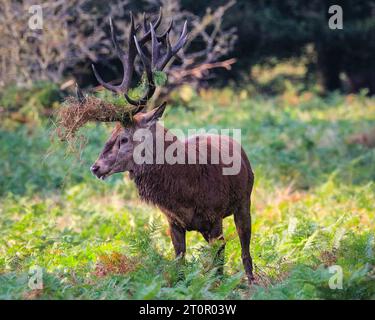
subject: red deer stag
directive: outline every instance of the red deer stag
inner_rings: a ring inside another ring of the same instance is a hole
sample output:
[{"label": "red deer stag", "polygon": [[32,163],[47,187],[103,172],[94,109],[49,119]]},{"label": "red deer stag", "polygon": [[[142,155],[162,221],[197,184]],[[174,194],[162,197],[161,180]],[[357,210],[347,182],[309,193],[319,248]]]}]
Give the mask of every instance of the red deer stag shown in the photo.
[{"label": "red deer stag", "polygon": [[[160,24],[162,18],[161,12],[156,22],[148,27],[146,21],[143,24],[143,36],[138,40],[136,36],[137,30],[132,15],[128,41],[128,52],[126,53],[120,48],[115,34],[114,25],[110,22],[112,41],[125,71],[121,84],[115,85],[104,82],[93,66],[94,74],[101,85],[114,92],[124,94],[129,104],[137,106],[132,114],[132,121],[126,121],[121,117],[112,117],[106,121],[119,122],[98,158],[91,168],[92,173],[99,179],[103,179],[115,173],[128,171],[131,179],[135,181],[140,197],[144,200],[157,206],[166,216],[170,226],[170,233],[176,256],[184,256],[186,251],[185,232],[195,230],[201,233],[206,241],[210,242],[216,239],[223,240],[223,244],[218,254],[223,262],[224,243],[222,224],[224,218],[233,214],[242,249],[242,260],[249,282],[253,281],[252,262],[250,251],[251,223],[250,210],[250,199],[254,178],[250,163],[244,151],[239,144],[229,137],[220,135],[200,135],[181,141],[157,121],[164,113],[166,103],[148,112],[141,112],[155,91],[153,72],[162,70],[184,45],[187,39],[187,22],[185,22],[182,33],[175,45],[171,45],[169,38],[172,22],[162,35],[157,35],[156,30]],[[222,170],[229,165],[221,161],[213,162],[211,155],[207,156],[207,163],[190,163],[188,153],[192,146],[195,159],[201,157],[202,147],[215,149],[221,157],[224,153],[223,145],[229,146],[229,151],[239,159],[239,171],[233,175],[223,175]],[[146,75],[148,88],[146,94],[137,102],[127,95],[129,89],[134,67],[134,62],[137,54],[140,58]],[[136,137],[136,133],[143,129],[151,133],[151,161],[144,163],[136,162],[134,154],[143,141]],[[156,160],[160,153],[164,156],[168,147],[174,143],[183,148],[184,163],[161,163]],[[162,150],[156,151],[157,134],[165,141]],[[147,50],[146,45],[151,40],[151,47]],[[222,263],[218,270],[222,272]]]}]

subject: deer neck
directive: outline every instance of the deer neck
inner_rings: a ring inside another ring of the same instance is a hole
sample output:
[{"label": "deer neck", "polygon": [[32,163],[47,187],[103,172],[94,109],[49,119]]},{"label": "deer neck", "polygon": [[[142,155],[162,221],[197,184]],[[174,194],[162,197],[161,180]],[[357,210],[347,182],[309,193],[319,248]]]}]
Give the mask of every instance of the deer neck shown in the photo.
[{"label": "deer neck", "polygon": [[[143,200],[159,205],[163,205],[163,201],[172,194],[180,190],[173,190],[176,186],[175,180],[179,174],[183,173],[186,165],[180,164],[170,164],[164,158],[164,163],[160,163],[160,156],[166,154],[166,150],[173,144],[175,146],[184,147],[184,142],[180,140],[166,128],[158,124],[157,124],[150,128],[154,139],[153,148],[153,162],[150,164],[143,164],[137,165],[134,171],[134,178],[139,194]],[[163,139],[163,144],[161,144],[160,140],[156,143],[157,139]]]}]

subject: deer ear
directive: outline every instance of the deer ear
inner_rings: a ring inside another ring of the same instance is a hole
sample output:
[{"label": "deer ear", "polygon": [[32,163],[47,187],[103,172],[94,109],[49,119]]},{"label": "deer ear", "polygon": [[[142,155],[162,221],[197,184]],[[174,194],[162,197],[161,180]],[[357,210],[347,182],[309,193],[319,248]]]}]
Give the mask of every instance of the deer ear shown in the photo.
[{"label": "deer ear", "polygon": [[145,124],[150,125],[154,123],[160,119],[158,118],[161,118],[165,110],[166,106],[166,102],[164,102],[164,103],[150,111],[142,115],[142,122]]}]

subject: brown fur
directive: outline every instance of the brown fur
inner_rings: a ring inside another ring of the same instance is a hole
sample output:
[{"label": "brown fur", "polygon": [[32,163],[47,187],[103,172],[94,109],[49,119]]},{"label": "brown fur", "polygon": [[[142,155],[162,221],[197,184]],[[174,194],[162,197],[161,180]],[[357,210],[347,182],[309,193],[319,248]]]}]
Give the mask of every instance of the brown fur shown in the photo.
[{"label": "brown fur", "polygon": [[[185,235],[186,231],[196,230],[201,233],[208,242],[218,239],[224,240],[222,228],[222,220],[233,213],[242,248],[242,260],[250,283],[253,279],[252,268],[252,262],[249,250],[251,233],[250,200],[254,178],[250,163],[243,149],[235,149],[236,142],[229,137],[213,135],[207,136],[198,136],[179,142],[186,147],[195,142],[197,147],[195,152],[199,155],[199,144],[206,140],[208,148],[218,148],[221,153],[220,142],[227,141],[230,146],[230,153],[240,150],[241,164],[240,172],[235,175],[222,175],[222,169],[226,165],[222,163],[214,164],[190,164],[159,164],[144,164],[138,165],[131,161],[127,155],[134,147],[135,143],[126,150],[122,152],[120,140],[127,136],[131,137],[135,129],[141,127],[148,127],[155,137],[157,125],[156,120],[160,117],[164,110],[155,109],[147,114],[138,114],[132,127],[116,127],[99,158],[93,166],[93,172],[99,177],[104,177],[116,172],[130,171],[130,175],[137,187],[141,199],[159,207],[166,216],[170,225],[170,232],[176,256],[184,255],[186,250]],[[219,254],[223,257],[224,247],[224,242]],[[163,152],[172,142],[166,142]],[[164,135],[168,133],[168,129],[162,128]],[[156,157],[156,150],[154,146],[154,157]],[[186,161],[188,156],[185,147]],[[124,158],[117,159],[123,154]],[[117,162],[122,162],[121,167]],[[112,161],[116,158],[116,164]],[[174,141],[178,140],[174,136]],[[223,270],[221,265],[219,270]],[[210,159],[208,151],[208,160]]]}]

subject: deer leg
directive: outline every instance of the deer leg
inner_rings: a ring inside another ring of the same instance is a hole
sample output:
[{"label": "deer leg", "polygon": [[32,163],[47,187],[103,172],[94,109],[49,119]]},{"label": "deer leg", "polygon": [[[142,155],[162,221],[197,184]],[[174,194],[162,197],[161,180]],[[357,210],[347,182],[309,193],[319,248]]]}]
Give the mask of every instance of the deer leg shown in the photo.
[{"label": "deer leg", "polygon": [[225,242],[223,234],[222,221],[221,219],[220,221],[216,222],[211,230],[210,230],[206,232],[202,232],[202,234],[206,241],[211,244],[216,240],[220,240],[222,242],[216,253],[213,261],[214,265],[218,267],[218,273],[219,275],[223,275],[224,264],[225,248]]},{"label": "deer leg", "polygon": [[186,230],[170,221],[170,233],[175,252],[175,255],[178,260],[177,262],[178,272],[178,281],[179,281],[184,279],[184,275],[179,271],[183,270],[180,268],[184,265],[185,261],[186,245]]},{"label": "deer leg", "polygon": [[186,248],[186,239],[185,234],[186,236],[186,230],[172,222],[170,222],[170,231],[171,237],[175,252],[176,258],[181,257],[183,258],[185,256]]},{"label": "deer leg", "polygon": [[250,207],[250,201],[246,201],[234,214],[234,219],[237,231],[239,236],[241,247],[242,252],[241,257],[242,255],[242,260],[246,274],[250,285],[254,281],[253,270],[252,259],[250,253],[251,226]]}]

